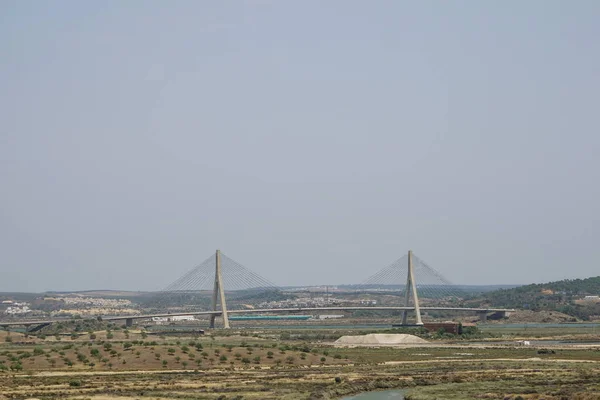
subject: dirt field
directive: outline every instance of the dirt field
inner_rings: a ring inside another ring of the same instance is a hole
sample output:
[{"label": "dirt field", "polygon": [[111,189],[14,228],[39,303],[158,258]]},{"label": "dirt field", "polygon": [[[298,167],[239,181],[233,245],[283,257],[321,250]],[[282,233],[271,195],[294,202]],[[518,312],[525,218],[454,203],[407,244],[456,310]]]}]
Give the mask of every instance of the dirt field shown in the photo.
[{"label": "dirt field", "polygon": [[[97,332],[57,338],[49,337],[43,340],[15,333],[0,335],[0,391],[6,399],[93,399],[97,400],[160,399],[329,399],[369,390],[392,388],[407,388],[410,398],[415,400],[475,398],[485,392],[485,398],[496,399],[560,399],[569,398],[600,399],[597,377],[600,373],[600,348],[567,346],[553,348],[472,344],[467,342],[451,345],[441,342],[423,345],[408,345],[401,347],[333,347],[333,340],[314,342],[282,339],[286,332],[259,332],[249,335],[161,338],[123,330],[112,332]],[[443,388],[442,396],[435,388]]]}]

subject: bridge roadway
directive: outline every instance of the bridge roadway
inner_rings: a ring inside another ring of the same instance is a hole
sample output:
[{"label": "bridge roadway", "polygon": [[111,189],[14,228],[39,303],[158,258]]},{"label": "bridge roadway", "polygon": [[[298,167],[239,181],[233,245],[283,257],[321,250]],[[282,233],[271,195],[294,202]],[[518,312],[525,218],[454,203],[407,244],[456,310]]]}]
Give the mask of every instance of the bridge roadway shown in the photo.
[{"label": "bridge roadway", "polygon": [[[228,310],[228,314],[269,313],[282,313],[303,312],[326,311],[354,311],[359,310],[382,311],[401,311],[406,310],[413,311],[415,307],[406,307],[360,306],[340,307],[307,307],[264,309]],[[190,315],[222,315],[221,310],[216,311],[207,311],[185,312],[136,315],[102,316],[100,318],[104,321],[113,321],[126,320],[126,325],[130,326],[135,319],[149,319],[155,317],[168,317]],[[488,313],[501,313],[505,314],[516,310],[512,309],[480,308],[436,307],[420,307],[421,311],[442,311],[473,312],[478,314],[482,320],[485,320]],[[0,321],[0,326],[6,327],[14,326],[48,325],[53,323],[64,322],[74,320],[71,318],[62,318],[60,319],[38,320],[26,320],[6,322]]]}]

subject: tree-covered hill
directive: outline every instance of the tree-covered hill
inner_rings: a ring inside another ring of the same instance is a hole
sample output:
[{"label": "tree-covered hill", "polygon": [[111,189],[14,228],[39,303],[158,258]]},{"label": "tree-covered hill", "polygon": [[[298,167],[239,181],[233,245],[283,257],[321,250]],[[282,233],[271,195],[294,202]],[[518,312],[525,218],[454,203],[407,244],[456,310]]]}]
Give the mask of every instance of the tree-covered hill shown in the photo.
[{"label": "tree-covered hill", "polygon": [[485,305],[493,307],[501,307],[522,309],[557,311],[586,320],[600,318],[600,302],[588,301],[580,301],[586,296],[595,296],[600,295],[600,276],[582,279],[565,280],[541,284],[532,284],[509,289],[504,289],[486,293],[467,302],[472,305]]}]

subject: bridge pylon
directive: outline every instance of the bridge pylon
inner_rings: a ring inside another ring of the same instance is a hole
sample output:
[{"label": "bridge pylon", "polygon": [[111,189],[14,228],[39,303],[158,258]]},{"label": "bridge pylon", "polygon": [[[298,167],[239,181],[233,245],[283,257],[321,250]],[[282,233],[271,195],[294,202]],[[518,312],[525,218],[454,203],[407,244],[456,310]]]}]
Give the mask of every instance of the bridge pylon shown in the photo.
[{"label": "bridge pylon", "polygon": [[[221,263],[221,255],[220,250],[216,250],[215,257],[215,277],[213,293],[212,298],[212,311],[217,311],[217,303],[219,299],[221,306],[221,313],[223,320],[224,328],[229,329],[230,327],[227,308],[222,274]],[[215,323],[216,315],[212,314],[210,318],[210,328],[215,328]]]},{"label": "bridge pylon", "polygon": [[[420,306],[418,297],[413,264],[412,260],[413,256],[411,250],[409,250],[408,255],[408,264],[407,279],[405,289],[405,293],[404,306],[409,307],[411,292],[413,297],[414,305],[414,309],[416,317],[416,325],[423,325],[421,317]],[[407,326],[408,310],[403,310],[402,315],[401,324]]]}]

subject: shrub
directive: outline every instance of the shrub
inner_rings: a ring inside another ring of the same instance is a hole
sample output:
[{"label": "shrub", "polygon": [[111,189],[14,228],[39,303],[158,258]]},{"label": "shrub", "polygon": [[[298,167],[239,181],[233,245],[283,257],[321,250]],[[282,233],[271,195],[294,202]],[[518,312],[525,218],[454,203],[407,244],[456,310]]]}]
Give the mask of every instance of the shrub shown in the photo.
[{"label": "shrub", "polygon": [[81,381],[77,380],[73,380],[69,382],[69,386],[74,387],[80,387],[81,385]]},{"label": "shrub", "polygon": [[21,363],[19,362],[18,362],[11,364],[11,365],[10,369],[14,371],[19,371],[23,370],[23,367]]}]

